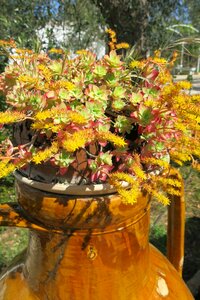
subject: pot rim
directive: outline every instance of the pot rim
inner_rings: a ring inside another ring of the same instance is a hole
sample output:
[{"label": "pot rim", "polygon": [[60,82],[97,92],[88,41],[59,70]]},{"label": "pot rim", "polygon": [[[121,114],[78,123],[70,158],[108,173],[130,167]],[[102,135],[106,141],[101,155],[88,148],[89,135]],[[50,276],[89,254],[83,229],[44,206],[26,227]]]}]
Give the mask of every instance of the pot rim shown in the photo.
[{"label": "pot rim", "polygon": [[[117,192],[116,188],[108,183],[99,184],[81,185],[65,183],[45,183],[34,180],[21,175],[18,171],[15,171],[14,174],[15,178],[19,181],[28,185],[34,188],[44,191],[52,193],[71,195],[87,196],[92,195],[99,195],[112,194]],[[124,188],[128,188],[129,184],[127,182],[123,181],[122,180],[121,185]]]}]

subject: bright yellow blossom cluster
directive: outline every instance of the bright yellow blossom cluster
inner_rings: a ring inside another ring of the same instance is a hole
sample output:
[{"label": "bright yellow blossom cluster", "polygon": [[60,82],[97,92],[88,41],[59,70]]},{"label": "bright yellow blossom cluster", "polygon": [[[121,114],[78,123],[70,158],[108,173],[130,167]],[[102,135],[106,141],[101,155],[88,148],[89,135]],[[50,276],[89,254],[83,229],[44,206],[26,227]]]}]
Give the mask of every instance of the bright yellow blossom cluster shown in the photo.
[{"label": "bright yellow blossom cluster", "polygon": [[156,191],[158,190],[152,189],[150,193],[156,200],[166,206],[170,204],[170,201],[168,197],[162,192],[160,192]]},{"label": "bright yellow blossom cluster", "polygon": [[170,151],[170,154],[174,162],[175,162],[180,165],[183,165],[183,162],[186,162],[191,160],[191,156],[189,154],[185,153],[181,153],[178,151],[172,151],[174,150]]},{"label": "bright yellow blossom cluster", "polygon": [[168,170],[170,166],[169,163],[163,160],[152,157],[145,157],[147,158],[143,158],[142,161],[144,163],[145,163],[158,166],[167,170]]},{"label": "bright yellow blossom cluster", "polygon": [[157,64],[165,65],[167,62],[167,60],[163,58],[158,57],[154,57],[153,59],[152,57],[152,61]]},{"label": "bright yellow blossom cluster", "polygon": [[28,75],[21,75],[18,77],[18,81],[25,84],[27,88],[31,88],[37,85],[39,79],[37,77],[33,77]]},{"label": "bright yellow blossom cluster", "polygon": [[127,144],[124,139],[124,138],[121,137],[114,134],[110,132],[107,132],[101,131],[96,133],[96,138],[101,140],[102,139],[103,141],[107,141],[112,143],[116,146],[122,148],[120,147],[125,147]]},{"label": "bright yellow blossom cluster", "polygon": [[[71,122],[81,125],[86,124],[87,121],[85,117],[83,116],[78,112],[72,111],[68,111],[63,109],[55,108],[54,106],[54,108],[46,110],[39,112],[35,115],[35,119],[41,121],[45,121],[46,119],[53,118],[65,118]],[[33,127],[35,126],[33,123]]]},{"label": "bright yellow blossom cluster", "polygon": [[79,49],[81,50],[77,50],[76,53],[76,54],[81,55],[87,55],[88,54],[88,50],[84,49]]},{"label": "bright yellow blossom cluster", "polygon": [[176,83],[176,86],[180,88],[181,89],[187,89],[187,90],[191,89],[192,85],[189,81],[180,81]]},{"label": "bright yellow blossom cluster", "polygon": [[17,166],[11,163],[10,164],[8,159],[7,161],[6,159],[2,161],[0,161],[0,178],[6,177],[8,175],[14,171],[17,167]]},{"label": "bright yellow blossom cluster", "polygon": [[56,133],[60,130],[62,129],[62,125],[61,124],[57,125],[56,126],[53,122],[39,121],[37,123],[37,121],[33,123],[31,127],[32,129],[37,130],[49,130]]},{"label": "bright yellow blossom cluster", "polygon": [[17,122],[22,120],[27,116],[23,113],[15,111],[17,112],[14,112],[6,111],[4,112],[0,112],[0,124],[7,124]]},{"label": "bright yellow blossom cluster", "polygon": [[49,51],[49,53],[58,54],[62,54],[65,52],[61,49],[57,48],[51,48]]},{"label": "bright yellow blossom cluster", "polygon": [[59,88],[64,88],[70,91],[71,89],[72,91],[75,87],[75,86],[72,82],[61,80],[59,81],[58,82]]},{"label": "bright yellow blossom cluster", "polygon": [[158,49],[154,51],[154,55],[156,58],[160,58],[161,56],[161,51]]},{"label": "bright yellow blossom cluster", "polygon": [[57,153],[59,148],[58,149],[58,144],[57,142],[53,142],[51,146],[50,147],[45,149],[45,150],[38,151],[33,157],[32,160],[35,164],[39,164],[50,158]]},{"label": "bright yellow blossom cluster", "polygon": [[172,83],[173,78],[172,77],[170,71],[165,69],[163,70],[161,69],[159,74],[156,80],[157,81],[161,84],[167,84]]},{"label": "bright yellow blossom cluster", "polygon": [[137,68],[142,69],[144,65],[144,62],[143,61],[133,60],[132,60],[129,65],[130,68],[132,69]]},{"label": "bright yellow blossom cluster", "polygon": [[50,82],[52,78],[52,74],[53,75],[51,70],[44,65],[43,64],[39,64],[41,65],[38,65],[38,69],[42,71],[42,74],[47,82]]},{"label": "bright yellow blossom cluster", "polygon": [[29,49],[16,48],[15,51],[17,54],[24,54],[22,55],[27,54],[33,54],[33,51]]},{"label": "bright yellow blossom cluster", "polygon": [[64,139],[62,143],[63,148],[69,152],[74,152],[80,148],[84,147],[87,142],[89,142],[90,139],[92,135],[92,130],[90,129],[83,129],[85,130],[80,130],[71,134],[66,134]]},{"label": "bright yellow blossom cluster", "polygon": [[[136,203],[139,195],[140,194],[139,183],[137,180],[130,175],[122,172],[117,172],[110,174],[109,182],[116,187],[119,194],[120,195],[123,202],[128,204],[132,204]],[[129,185],[128,189],[127,190],[121,186],[123,181],[128,183]]]},{"label": "bright yellow blossom cluster", "polygon": [[145,173],[142,169],[142,168],[139,164],[135,163],[131,166],[131,168],[135,174],[138,179],[141,180],[145,180],[147,179],[147,175]]},{"label": "bright yellow blossom cluster", "polygon": [[110,40],[110,42],[108,44],[110,48],[110,50],[114,50],[116,46],[117,40],[115,31],[111,30],[113,29],[108,28],[107,30],[106,28],[106,33],[108,33]]},{"label": "bright yellow blossom cluster", "polygon": [[11,39],[10,41],[4,40],[0,40],[0,47],[11,47],[15,48],[16,46],[15,42],[13,42],[15,41]]},{"label": "bright yellow blossom cluster", "polygon": [[169,205],[170,201],[166,194],[158,189],[157,190],[156,183],[152,181],[151,181],[148,183],[143,184],[143,188],[145,191],[159,202],[166,206],[167,205]]},{"label": "bright yellow blossom cluster", "polygon": [[51,90],[57,90],[61,88],[67,89],[69,91],[73,90],[75,87],[75,85],[71,82],[63,80],[58,80],[58,81],[51,83],[49,86]]},{"label": "bright yellow blossom cluster", "polygon": [[127,43],[121,42],[123,43],[120,43],[116,44],[116,49],[127,49],[131,46]]}]

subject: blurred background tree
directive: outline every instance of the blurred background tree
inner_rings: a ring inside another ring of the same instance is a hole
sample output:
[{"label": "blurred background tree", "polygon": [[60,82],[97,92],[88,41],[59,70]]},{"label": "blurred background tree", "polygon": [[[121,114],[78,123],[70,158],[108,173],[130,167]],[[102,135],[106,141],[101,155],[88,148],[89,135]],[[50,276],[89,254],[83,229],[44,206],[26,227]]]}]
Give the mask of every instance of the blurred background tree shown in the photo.
[{"label": "blurred background tree", "polygon": [[[191,24],[198,30],[200,30],[200,22],[199,18],[200,8],[200,0],[159,0],[155,1],[151,0],[1,0],[0,21],[1,30],[0,35],[0,39],[14,38],[20,46],[37,48],[39,42],[43,44],[39,46],[47,48],[57,46],[63,46],[68,49],[74,50],[91,47],[95,48],[95,43],[99,43],[105,41],[105,35],[104,31],[105,27],[110,27],[116,31],[119,42],[125,41],[132,45],[136,45],[138,49],[145,54],[147,50],[152,51],[159,48],[164,48],[175,35],[167,29],[174,24]],[[195,36],[195,33],[189,33]]]},{"label": "blurred background tree", "polygon": [[175,21],[176,17],[176,12],[180,5],[180,0],[168,0],[164,1],[160,0],[155,1],[151,0],[92,0],[99,8],[102,15],[105,21],[108,26],[116,31],[119,42],[125,41],[132,45],[137,45],[140,50],[144,52],[148,49],[152,49],[159,48],[161,44],[166,43],[166,27],[170,24]]},{"label": "blurred background tree", "polygon": [[0,35],[0,39],[14,38],[20,46],[35,48],[39,40],[42,44],[41,46],[51,47],[56,46],[64,46],[70,49],[76,49],[88,47],[101,36],[101,27],[102,19],[98,12],[98,8],[88,0],[78,0],[76,1],[70,0],[1,0],[0,20],[1,30]]}]

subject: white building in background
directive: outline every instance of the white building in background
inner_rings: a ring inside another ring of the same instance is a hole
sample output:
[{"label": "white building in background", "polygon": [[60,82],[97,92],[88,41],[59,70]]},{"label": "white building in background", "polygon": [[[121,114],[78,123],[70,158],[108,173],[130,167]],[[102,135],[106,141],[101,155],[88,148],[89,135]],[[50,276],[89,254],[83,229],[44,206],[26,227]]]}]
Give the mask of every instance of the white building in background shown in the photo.
[{"label": "white building in background", "polygon": [[[37,31],[38,38],[41,40],[43,48],[46,49],[48,48],[49,42],[48,32],[52,32],[51,33],[54,37],[54,39],[58,45],[62,45],[64,40],[66,45],[69,38],[73,33],[73,26],[70,27],[70,25],[65,26],[61,26],[48,24],[43,28]],[[89,46],[89,50],[92,50],[97,56],[97,58],[100,58],[105,55],[106,47],[105,42],[101,40],[97,41],[94,41],[90,47]]]}]

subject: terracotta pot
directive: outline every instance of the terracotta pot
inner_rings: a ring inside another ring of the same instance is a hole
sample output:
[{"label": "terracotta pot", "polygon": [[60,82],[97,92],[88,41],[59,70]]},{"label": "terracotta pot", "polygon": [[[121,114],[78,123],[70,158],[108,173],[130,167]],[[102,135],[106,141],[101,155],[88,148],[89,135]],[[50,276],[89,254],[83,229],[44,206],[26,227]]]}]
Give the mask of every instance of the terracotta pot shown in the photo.
[{"label": "terracotta pot", "polygon": [[117,194],[109,194],[89,196],[75,196],[41,191],[17,179],[18,206],[13,204],[1,206],[1,225],[9,225],[30,228],[30,239],[28,249],[21,259],[1,276],[0,287],[0,300],[100,300],[104,299],[117,300],[150,300],[161,299],[188,300],[193,298],[177,271],[162,254],[151,245],[148,240],[150,203],[148,195],[141,194],[136,205],[124,205]]}]

